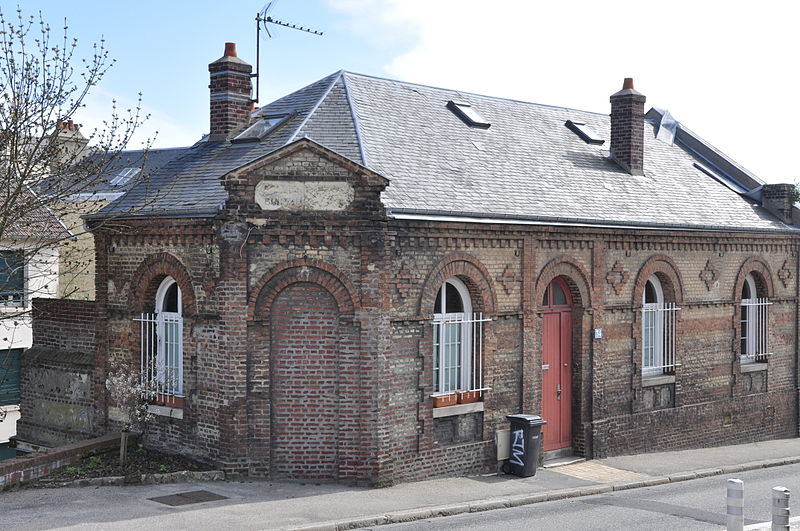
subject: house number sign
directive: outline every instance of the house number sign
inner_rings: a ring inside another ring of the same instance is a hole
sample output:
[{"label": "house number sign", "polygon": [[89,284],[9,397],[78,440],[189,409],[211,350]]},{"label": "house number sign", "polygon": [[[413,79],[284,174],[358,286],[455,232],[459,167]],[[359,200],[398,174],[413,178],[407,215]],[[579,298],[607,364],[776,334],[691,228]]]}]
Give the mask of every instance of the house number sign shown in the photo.
[{"label": "house number sign", "polygon": [[255,188],[255,201],[263,210],[310,211],[341,211],[346,209],[352,201],[354,196],[354,191],[351,185],[346,182],[307,181],[303,182],[265,180],[258,183]]}]

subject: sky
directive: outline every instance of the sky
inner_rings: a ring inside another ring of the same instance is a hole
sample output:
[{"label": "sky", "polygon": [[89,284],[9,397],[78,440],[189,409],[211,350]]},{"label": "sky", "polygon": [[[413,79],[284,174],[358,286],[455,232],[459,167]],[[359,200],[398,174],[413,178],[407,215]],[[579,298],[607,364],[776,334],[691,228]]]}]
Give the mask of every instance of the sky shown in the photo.
[{"label": "sky", "polygon": [[[636,89],[647,96],[646,109],[653,106],[669,110],[678,121],[767,182],[796,182],[800,176],[793,163],[800,112],[794,98],[800,91],[798,2],[765,0],[758,2],[704,0],[657,2],[638,1],[435,0],[277,0],[270,9],[271,17],[324,32],[322,37],[272,25],[270,38],[261,32],[261,104],[265,104],[340,69],[469,92],[604,113],[609,113],[609,96],[621,88],[624,77],[633,77]],[[155,135],[155,147],[190,145],[208,130],[208,64],[222,55],[225,42],[236,42],[239,57],[255,65],[255,16],[270,0],[196,0],[128,1],[0,0],[0,8],[7,13],[18,5],[26,15],[40,12],[56,28],[62,28],[64,18],[84,57],[91,52],[90,44],[102,38],[117,62],[90,96],[75,120],[91,131],[109,114],[111,99],[124,108],[135,104],[139,92],[149,118],[129,147],[134,148]]]}]

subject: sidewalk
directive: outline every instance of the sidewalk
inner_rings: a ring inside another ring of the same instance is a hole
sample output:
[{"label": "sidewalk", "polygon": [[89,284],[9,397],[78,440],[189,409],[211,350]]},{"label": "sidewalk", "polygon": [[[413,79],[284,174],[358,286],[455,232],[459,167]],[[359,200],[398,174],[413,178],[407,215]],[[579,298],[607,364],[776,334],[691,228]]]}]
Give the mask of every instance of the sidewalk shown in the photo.
[{"label": "sidewalk", "polygon": [[[383,489],[360,488],[326,484],[306,484],[282,482],[215,482],[92,488],[32,489],[0,493],[3,527],[17,529],[129,529],[138,528],[203,529],[225,527],[240,529],[347,529],[508,507],[654,485],[800,462],[800,439],[783,439],[734,446],[618,457],[576,463],[555,468],[539,469],[535,477],[522,478],[500,475],[442,479],[403,484]],[[161,496],[184,505],[170,506],[150,499]],[[192,494],[197,491],[209,491],[205,494]]]}]

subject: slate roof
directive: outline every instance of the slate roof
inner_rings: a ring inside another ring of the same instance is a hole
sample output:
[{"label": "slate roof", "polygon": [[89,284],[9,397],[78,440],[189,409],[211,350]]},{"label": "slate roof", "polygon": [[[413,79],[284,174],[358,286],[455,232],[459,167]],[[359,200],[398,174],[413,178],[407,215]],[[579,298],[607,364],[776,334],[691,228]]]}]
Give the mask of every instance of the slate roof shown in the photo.
[{"label": "slate roof", "polygon": [[[72,235],[51,210],[37,200],[31,191],[21,191],[24,196],[16,199],[14,204],[21,208],[25,209],[25,213],[11,220],[9,225],[3,232],[2,239],[14,239],[40,241],[50,241],[59,240],[71,237]],[[2,194],[0,194],[0,201],[2,201]]]},{"label": "slate roof", "polygon": [[[697,144],[741,170],[745,191],[763,183],[686,130],[678,131],[698,144],[679,142],[671,146],[655,139],[656,124],[646,121],[644,176],[631,176],[608,158],[610,123],[607,115],[460,92],[339,71],[257,110],[256,115],[294,113],[290,119],[260,142],[239,144],[228,142],[200,142],[164,166],[148,183],[134,186],[128,194],[99,213],[110,214],[176,216],[215,215],[227,198],[219,180],[224,174],[305,136],[390,180],[382,199],[391,216],[448,216],[516,220],[530,222],[747,230],[791,230],[747,197],[696,166],[709,163],[697,153]],[[468,102],[492,124],[489,129],[470,128],[445,106],[449,100]],[[587,144],[564,125],[566,120],[585,122],[608,141],[602,146]]]},{"label": "slate roof", "polygon": [[[117,194],[126,192],[138,182],[154,174],[169,162],[180,156],[190,148],[187,147],[178,147],[174,148],[154,148],[147,150],[129,150],[121,151],[112,161],[106,162],[101,158],[109,155],[104,154],[91,157],[85,162],[103,167],[100,174],[92,178],[92,182],[86,186],[78,185],[83,193],[90,194]],[[136,170],[130,174],[130,179],[116,179],[126,174],[126,170]]]}]

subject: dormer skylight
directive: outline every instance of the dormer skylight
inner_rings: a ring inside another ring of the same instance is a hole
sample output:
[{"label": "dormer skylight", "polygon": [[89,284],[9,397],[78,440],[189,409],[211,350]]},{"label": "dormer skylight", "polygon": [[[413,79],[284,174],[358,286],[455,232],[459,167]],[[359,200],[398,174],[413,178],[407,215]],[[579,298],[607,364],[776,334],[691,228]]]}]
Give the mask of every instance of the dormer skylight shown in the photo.
[{"label": "dormer skylight", "polygon": [[261,140],[288,120],[294,113],[287,113],[285,114],[276,114],[260,116],[254,124],[250,126],[232,140],[232,142],[239,142],[256,141]]},{"label": "dormer skylight", "polygon": [[576,122],[571,120],[567,120],[564,125],[572,131],[588,144],[599,145],[604,144],[605,140],[599,135],[589,126],[583,122]]},{"label": "dormer skylight", "polygon": [[447,108],[449,109],[457,116],[469,126],[484,129],[488,129],[491,125],[471,104],[463,102],[458,102],[451,100],[447,104]]},{"label": "dormer skylight", "polygon": [[117,175],[110,179],[109,183],[113,186],[121,186],[125,184],[133,177],[138,174],[141,170],[141,168],[135,167],[129,167],[123,169],[119,171]]}]

